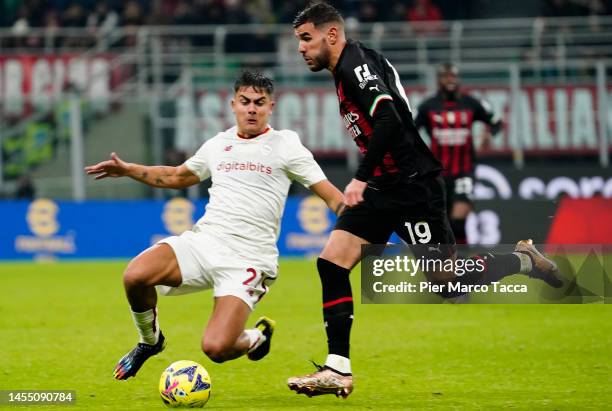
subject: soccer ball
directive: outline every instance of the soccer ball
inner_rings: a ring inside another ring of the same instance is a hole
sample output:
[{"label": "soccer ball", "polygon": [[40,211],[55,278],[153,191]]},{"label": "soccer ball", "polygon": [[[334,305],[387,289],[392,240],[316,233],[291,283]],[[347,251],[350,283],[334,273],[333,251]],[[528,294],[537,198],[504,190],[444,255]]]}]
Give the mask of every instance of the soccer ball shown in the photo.
[{"label": "soccer ball", "polygon": [[211,380],[209,374],[203,366],[195,362],[187,360],[181,360],[173,363],[165,369],[161,376],[159,384],[159,389],[162,401],[169,407],[187,407],[191,408],[202,407],[206,404],[210,396],[211,388]]}]

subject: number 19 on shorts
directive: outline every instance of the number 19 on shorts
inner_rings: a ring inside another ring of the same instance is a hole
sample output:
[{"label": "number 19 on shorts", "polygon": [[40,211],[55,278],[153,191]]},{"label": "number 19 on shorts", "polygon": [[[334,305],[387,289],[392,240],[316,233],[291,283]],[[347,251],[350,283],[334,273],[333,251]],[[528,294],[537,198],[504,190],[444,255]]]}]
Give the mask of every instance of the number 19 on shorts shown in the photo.
[{"label": "number 19 on shorts", "polygon": [[425,244],[430,242],[432,238],[431,231],[428,223],[424,221],[413,224],[414,223],[409,222],[405,222],[406,227],[412,244]]}]

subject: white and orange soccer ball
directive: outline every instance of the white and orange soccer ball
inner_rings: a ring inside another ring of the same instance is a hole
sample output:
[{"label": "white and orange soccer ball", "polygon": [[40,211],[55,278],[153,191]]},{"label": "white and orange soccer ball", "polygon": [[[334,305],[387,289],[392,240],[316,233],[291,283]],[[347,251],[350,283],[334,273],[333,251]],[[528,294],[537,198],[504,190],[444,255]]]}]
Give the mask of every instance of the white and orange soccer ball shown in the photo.
[{"label": "white and orange soccer ball", "polygon": [[159,387],[161,398],[165,405],[169,407],[185,407],[192,408],[203,407],[209,399],[211,391],[211,379],[206,369],[201,365],[193,361],[185,360],[181,360],[173,363],[165,369],[160,378]]}]

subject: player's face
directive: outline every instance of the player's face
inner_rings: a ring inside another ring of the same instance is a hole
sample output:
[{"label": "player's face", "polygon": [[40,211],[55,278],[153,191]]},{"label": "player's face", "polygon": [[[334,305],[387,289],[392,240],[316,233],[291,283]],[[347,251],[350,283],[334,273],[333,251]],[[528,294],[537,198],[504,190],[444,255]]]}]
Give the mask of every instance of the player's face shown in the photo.
[{"label": "player's face", "polygon": [[453,93],[458,90],[459,84],[459,78],[456,72],[452,70],[446,70],[440,73],[438,78],[439,84],[439,88],[449,93]]},{"label": "player's face", "polygon": [[242,134],[248,136],[254,136],[264,131],[267,127],[269,118],[273,111],[274,103],[271,96],[263,90],[257,91],[252,87],[240,87],[231,102],[231,106],[235,115],[238,131]]},{"label": "player's face", "polygon": [[321,71],[329,66],[330,58],[330,50],[327,41],[327,37],[325,32],[316,28],[313,23],[306,23],[293,30],[299,42],[298,45],[298,51],[303,57],[309,69],[314,72]]}]

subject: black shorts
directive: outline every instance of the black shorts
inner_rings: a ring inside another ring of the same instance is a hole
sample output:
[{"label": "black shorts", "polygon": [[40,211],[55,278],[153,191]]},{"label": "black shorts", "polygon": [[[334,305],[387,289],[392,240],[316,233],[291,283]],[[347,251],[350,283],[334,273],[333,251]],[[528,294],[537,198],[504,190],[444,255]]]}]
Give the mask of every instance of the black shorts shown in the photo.
[{"label": "black shorts", "polygon": [[356,206],[348,208],[339,216],[334,229],[347,231],[373,244],[385,244],[394,232],[409,245],[430,244],[442,244],[454,246],[455,240],[448,219],[445,201],[444,182],[441,177],[432,176],[421,178],[401,188],[396,188],[385,190],[378,190],[369,186],[364,193],[364,201]]},{"label": "black shorts", "polygon": [[474,187],[474,182],[473,175],[467,174],[469,175],[451,176],[443,177],[446,188],[446,199],[447,209],[450,211],[455,202],[463,202],[472,204],[472,199]]}]

